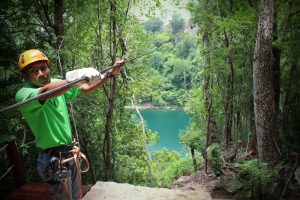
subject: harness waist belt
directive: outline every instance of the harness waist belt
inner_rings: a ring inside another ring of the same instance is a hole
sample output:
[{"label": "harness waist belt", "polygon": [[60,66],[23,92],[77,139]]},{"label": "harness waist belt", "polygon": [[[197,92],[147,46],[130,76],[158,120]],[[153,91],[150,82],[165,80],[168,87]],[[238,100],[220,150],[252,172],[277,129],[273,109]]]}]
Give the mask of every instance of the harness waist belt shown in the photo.
[{"label": "harness waist belt", "polygon": [[69,145],[61,146],[50,148],[49,148],[43,151],[45,152],[49,155],[51,156],[60,157],[60,155],[64,157],[68,157],[72,156],[72,154],[74,153],[70,152],[74,147],[74,145],[76,144],[72,143]]}]

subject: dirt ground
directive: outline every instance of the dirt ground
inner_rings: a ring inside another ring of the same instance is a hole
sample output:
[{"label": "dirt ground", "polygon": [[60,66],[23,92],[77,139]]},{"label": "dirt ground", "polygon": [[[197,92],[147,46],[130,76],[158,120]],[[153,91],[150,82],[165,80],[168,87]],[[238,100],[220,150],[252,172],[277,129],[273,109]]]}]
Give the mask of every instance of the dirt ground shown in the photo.
[{"label": "dirt ground", "polygon": [[233,199],[233,196],[226,191],[224,190],[213,190],[213,185],[217,178],[216,177],[213,173],[208,172],[208,174],[205,173],[204,169],[199,169],[195,175],[185,176],[180,177],[179,179],[173,182],[172,188],[175,189],[180,189],[196,191],[204,191],[210,193],[212,199]]}]

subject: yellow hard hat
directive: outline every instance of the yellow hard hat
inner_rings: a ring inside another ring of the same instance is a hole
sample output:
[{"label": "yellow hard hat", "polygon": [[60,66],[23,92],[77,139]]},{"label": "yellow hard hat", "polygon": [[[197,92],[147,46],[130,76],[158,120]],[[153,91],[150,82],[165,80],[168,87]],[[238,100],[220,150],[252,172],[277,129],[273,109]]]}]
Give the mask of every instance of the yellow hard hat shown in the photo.
[{"label": "yellow hard hat", "polygon": [[39,50],[35,49],[31,49],[26,51],[21,54],[20,55],[18,63],[19,69],[20,71],[30,64],[37,61],[43,61],[41,60],[47,61],[48,65],[49,64],[49,60],[45,54]]}]

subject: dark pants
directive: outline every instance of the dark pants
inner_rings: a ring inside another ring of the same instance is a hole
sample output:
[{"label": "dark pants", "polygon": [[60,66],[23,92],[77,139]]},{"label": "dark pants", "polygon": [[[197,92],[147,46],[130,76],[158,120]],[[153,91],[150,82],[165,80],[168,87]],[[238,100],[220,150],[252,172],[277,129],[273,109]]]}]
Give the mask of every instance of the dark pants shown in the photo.
[{"label": "dark pants", "polygon": [[[38,172],[41,177],[43,181],[48,183],[54,195],[55,199],[60,200],[78,200],[80,197],[81,183],[80,176],[77,171],[76,165],[74,160],[72,160],[66,165],[69,172],[69,175],[66,181],[57,181],[53,180],[53,174],[49,173],[49,169],[48,169],[51,164],[50,164],[54,157],[50,157],[46,152],[40,152],[38,156],[37,165]],[[79,162],[78,165],[79,167]]]}]

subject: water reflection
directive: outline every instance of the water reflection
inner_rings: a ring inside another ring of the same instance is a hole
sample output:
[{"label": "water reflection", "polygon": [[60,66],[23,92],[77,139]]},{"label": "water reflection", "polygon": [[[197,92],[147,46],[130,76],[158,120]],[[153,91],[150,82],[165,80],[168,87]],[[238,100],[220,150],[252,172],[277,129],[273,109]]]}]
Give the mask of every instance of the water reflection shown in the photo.
[{"label": "water reflection", "polygon": [[188,126],[189,120],[189,115],[182,110],[155,109],[145,109],[140,111],[149,129],[159,134],[159,139],[157,145],[150,147],[151,151],[152,152],[156,150],[160,150],[164,147],[171,151],[174,150],[180,152],[184,157],[187,152],[183,145],[179,142],[179,136],[180,130],[184,130]]}]

